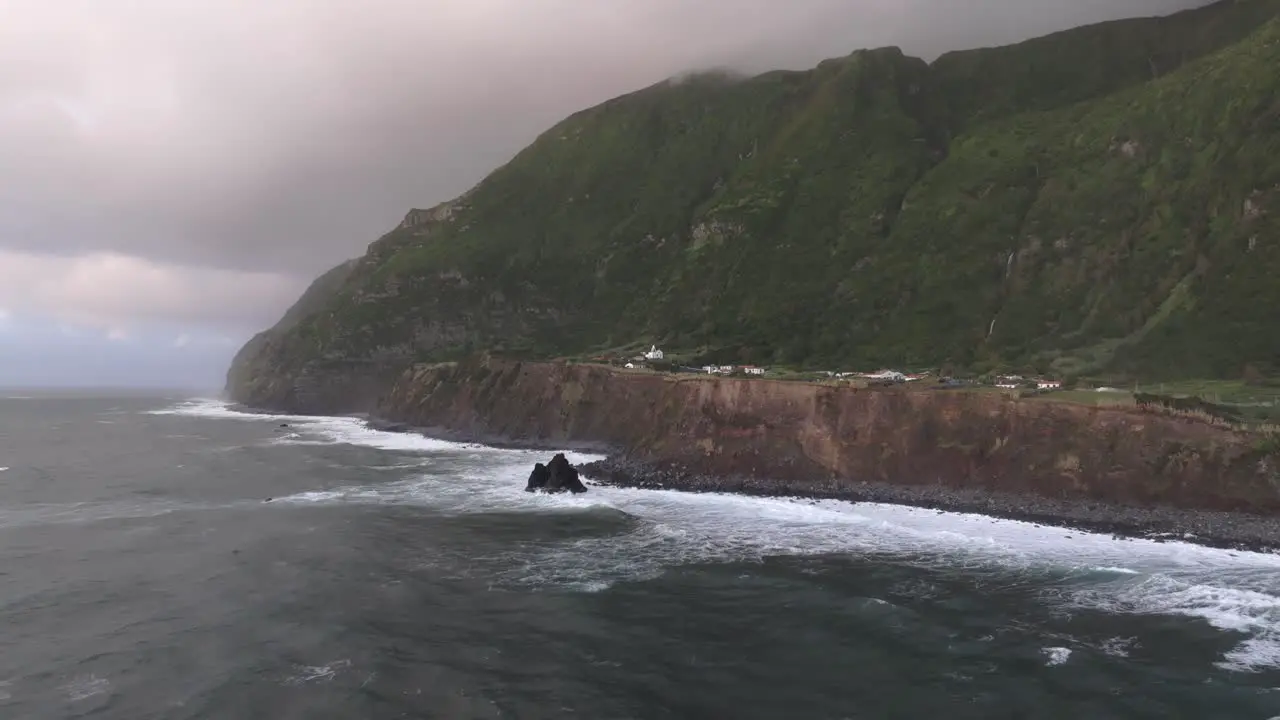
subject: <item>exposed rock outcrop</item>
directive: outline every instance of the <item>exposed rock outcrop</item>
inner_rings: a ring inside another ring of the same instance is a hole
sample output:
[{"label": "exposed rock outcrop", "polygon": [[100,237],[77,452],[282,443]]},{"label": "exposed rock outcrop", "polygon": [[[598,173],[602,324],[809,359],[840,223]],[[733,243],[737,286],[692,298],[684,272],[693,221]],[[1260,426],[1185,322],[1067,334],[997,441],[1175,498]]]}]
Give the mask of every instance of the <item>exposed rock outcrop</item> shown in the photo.
[{"label": "exposed rock outcrop", "polygon": [[531,492],[543,489],[545,487],[550,476],[547,466],[542,463],[536,463],[531,473],[526,486],[526,491]]},{"label": "exposed rock outcrop", "polygon": [[529,478],[526,488],[529,492],[539,491],[549,493],[571,492],[576,494],[587,492],[587,489],[580,479],[578,470],[570,464],[563,453],[556,453],[548,465],[536,464]]},{"label": "exposed rock outcrop", "polygon": [[544,490],[548,492],[558,492],[569,491],[573,493],[585,493],[587,489],[580,480],[578,471],[570,464],[562,453],[557,453],[549,464],[548,469],[549,476]]}]

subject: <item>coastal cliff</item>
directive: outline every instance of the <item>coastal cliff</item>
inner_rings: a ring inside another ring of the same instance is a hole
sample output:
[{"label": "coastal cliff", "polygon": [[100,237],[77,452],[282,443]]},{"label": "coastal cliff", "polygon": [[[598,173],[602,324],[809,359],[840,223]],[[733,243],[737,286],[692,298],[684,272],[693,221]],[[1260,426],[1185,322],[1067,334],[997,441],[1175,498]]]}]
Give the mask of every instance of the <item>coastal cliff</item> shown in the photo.
[{"label": "coastal cliff", "polygon": [[653,85],[570,115],[460,197],[407,215],[359,256],[321,276],[279,323],[246,343],[227,372],[227,397],[252,407],[316,414],[362,413],[447,434],[486,440],[604,444],[618,451],[597,473],[616,483],[863,499],[872,497],[997,512],[986,500],[941,502],[903,488],[944,488],[990,498],[1005,494],[1059,504],[1048,515],[1065,516],[1090,503],[1280,516],[1280,478],[1274,440],[1136,408],[1096,408],[974,391],[856,390],[819,384],[670,376],[533,360],[622,356],[656,342],[688,364],[746,363],[797,368],[899,366],[949,368],[975,376],[1000,372],[1154,380],[1280,376],[1280,282],[1280,0],[1222,0],[1179,14],[1083,27],[1010,46],[949,53],[929,63],[891,48],[858,51],[802,72],[772,72],[750,78],[707,72]]},{"label": "coastal cliff", "polygon": [[866,482],[904,486],[933,486],[1070,501],[1270,514],[1280,513],[1280,466],[1253,435],[1196,421],[1140,412],[1132,408],[1098,408],[1038,400],[1019,400],[992,392],[851,388],[812,383],[629,372],[596,365],[522,362],[485,357],[458,363],[419,366],[404,373],[378,406],[378,416],[431,430],[477,439],[500,439],[540,444],[603,442],[632,464],[680,470],[675,477],[700,475],[732,480],[721,489],[751,489],[752,484],[767,483],[769,492],[838,497]]}]

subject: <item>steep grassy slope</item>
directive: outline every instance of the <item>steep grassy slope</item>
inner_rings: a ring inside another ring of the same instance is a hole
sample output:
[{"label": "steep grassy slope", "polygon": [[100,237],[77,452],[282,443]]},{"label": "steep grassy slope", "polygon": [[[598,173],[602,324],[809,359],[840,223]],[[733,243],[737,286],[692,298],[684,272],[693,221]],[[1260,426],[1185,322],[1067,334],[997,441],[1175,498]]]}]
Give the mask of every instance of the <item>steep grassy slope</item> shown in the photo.
[{"label": "steep grassy slope", "polygon": [[1212,3],[1167,17],[1120,20],[1072,29],[1008,46],[948,53],[936,60],[933,68],[951,109],[956,129],[1014,114],[1058,108],[1162,77],[1188,63],[1238,41],[1280,13],[1280,3],[1275,0],[1230,0]]},{"label": "steep grassy slope", "polygon": [[[1247,361],[1273,365],[1280,357],[1277,273],[1280,267],[1280,72],[1280,25],[1272,21],[1246,40],[1159,80],[1097,100],[1046,113],[1027,113],[983,126],[952,144],[950,157],[914,187],[895,233],[899,248],[912,248],[890,275],[911,278],[908,287],[924,296],[948,298],[947,309],[917,305],[913,323],[902,319],[881,343],[916,348],[920,332],[957,349],[974,346],[980,356],[1039,360],[1067,371],[1118,366],[1151,375],[1235,375]],[[937,321],[948,309],[951,322],[940,328]]]},{"label": "steep grassy slope", "polygon": [[1169,18],[1106,24],[1006,48],[943,56],[933,67],[891,48],[854,53],[805,72],[778,72],[747,79],[711,74],[651,87],[572,115],[455,202],[410,214],[335,282],[337,291],[314,296],[243,352],[231,374],[232,391],[245,400],[286,405],[297,393],[299,376],[320,384],[358,372],[385,377],[415,360],[445,359],[488,347],[537,358],[654,341],[730,359],[777,363],[956,363],[975,366],[1040,365],[1065,372],[1110,369],[1165,375],[1236,375],[1245,364],[1280,365],[1276,314],[1280,274],[1280,26],[1276,0],[1239,0]]}]

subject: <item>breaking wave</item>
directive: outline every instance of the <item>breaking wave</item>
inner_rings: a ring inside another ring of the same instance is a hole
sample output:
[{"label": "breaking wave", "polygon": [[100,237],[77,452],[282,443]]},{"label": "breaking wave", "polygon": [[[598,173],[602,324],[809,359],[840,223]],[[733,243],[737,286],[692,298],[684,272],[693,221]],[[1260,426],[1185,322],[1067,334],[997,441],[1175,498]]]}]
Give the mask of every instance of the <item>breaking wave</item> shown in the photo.
[{"label": "breaking wave", "polygon": [[1045,664],[1049,666],[1055,666],[1064,664],[1069,658],[1072,653],[1071,649],[1063,647],[1046,647],[1042,651],[1046,658]]},{"label": "breaking wave", "polygon": [[[586,513],[620,520],[609,534],[519,545],[480,570],[499,583],[598,592],[617,582],[653,577],[674,566],[711,561],[755,561],[779,555],[849,555],[964,572],[1022,572],[1061,579],[1045,597],[1064,606],[1121,613],[1178,615],[1199,618],[1222,630],[1241,633],[1241,642],[1220,661],[1224,668],[1243,671],[1280,666],[1280,555],[1222,550],[1178,542],[1130,539],[983,516],[888,505],[596,487],[583,496],[548,496],[525,493],[522,486],[532,463],[547,456],[547,451],[510,450],[372,430],[357,419],[244,413],[218,401],[200,400],[153,413],[290,423],[290,433],[276,443],[344,443],[427,456],[419,475],[404,480],[301,493],[276,499],[285,504],[333,503],[414,504],[457,517],[480,513]],[[1070,651],[1057,647],[1045,649],[1049,663],[1065,662]],[[588,462],[597,456],[567,452],[572,463]],[[1119,640],[1113,654],[1126,652]]]}]

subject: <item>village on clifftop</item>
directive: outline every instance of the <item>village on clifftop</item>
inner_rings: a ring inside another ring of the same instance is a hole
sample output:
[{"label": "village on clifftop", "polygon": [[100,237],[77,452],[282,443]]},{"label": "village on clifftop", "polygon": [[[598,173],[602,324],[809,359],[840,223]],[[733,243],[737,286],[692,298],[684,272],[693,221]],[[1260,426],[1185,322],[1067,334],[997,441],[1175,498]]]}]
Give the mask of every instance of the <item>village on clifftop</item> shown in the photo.
[{"label": "village on clifftop", "polygon": [[[742,375],[760,377],[779,374],[757,365],[708,364],[697,367],[688,367],[677,364],[661,349],[655,343],[647,351],[625,358],[606,356],[593,357],[593,361],[616,365],[630,370],[645,369],[724,376]],[[785,378],[798,379],[808,375],[811,379],[827,378],[848,381],[859,380],[879,386],[917,382],[936,377],[934,370],[909,373],[891,369],[880,369],[875,371],[839,371],[829,370],[785,373]],[[1044,391],[1063,389],[1063,380],[1014,374],[992,376],[984,382],[946,377],[937,377],[937,384],[944,387],[956,387],[981,385],[1010,390],[1021,390],[1026,389]]]}]

